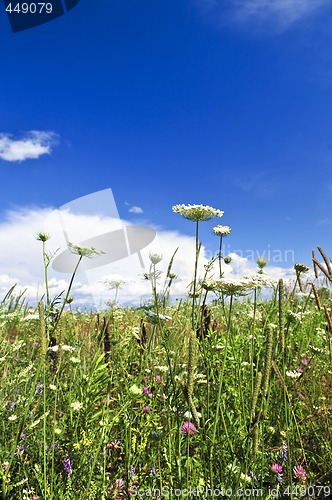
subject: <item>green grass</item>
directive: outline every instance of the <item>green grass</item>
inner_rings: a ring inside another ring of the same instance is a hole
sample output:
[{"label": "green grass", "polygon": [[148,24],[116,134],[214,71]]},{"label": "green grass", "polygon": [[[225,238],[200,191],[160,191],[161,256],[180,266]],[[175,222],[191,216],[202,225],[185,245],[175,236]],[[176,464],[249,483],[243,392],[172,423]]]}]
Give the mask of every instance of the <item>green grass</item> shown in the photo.
[{"label": "green grass", "polygon": [[[277,475],[269,469],[275,461],[283,466],[281,489],[303,483],[293,477],[293,468],[301,464],[307,473],[306,485],[317,485],[320,478],[332,471],[331,401],[332,383],[328,336],[324,312],[318,310],[313,300],[289,298],[283,305],[285,312],[285,347],[283,352],[278,324],[279,310],[277,300],[257,301],[255,322],[253,318],[253,305],[251,299],[233,300],[233,305],[217,303],[210,307],[211,323],[200,340],[190,333],[191,302],[163,310],[173,319],[162,323],[149,323],[143,311],[116,307],[103,315],[64,313],[54,333],[56,342],[74,347],[73,351],[63,350],[42,352],[44,330],[38,319],[25,321],[22,307],[8,313],[3,309],[1,317],[1,390],[0,416],[1,428],[2,498],[21,499],[25,498],[74,499],[127,498],[129,490],[138,491],[201,488],[229,488],[234,492],[239,488],[262,488],[267,499],[269,489],[277,487]],[[199,416],[193,435],[180,432],[185,421],[193,421],[193,405]],[[195,357],[189,362],[188,349],[191,335]],[[282,460],[282,443],[288,447],[287,462]],[[192,378],[192,396],[188,398],[189,378]],[[71,468],[66,470],[63,463],[69,456]],[[146,327],[146,342],[142,331],[141,319]]]}]

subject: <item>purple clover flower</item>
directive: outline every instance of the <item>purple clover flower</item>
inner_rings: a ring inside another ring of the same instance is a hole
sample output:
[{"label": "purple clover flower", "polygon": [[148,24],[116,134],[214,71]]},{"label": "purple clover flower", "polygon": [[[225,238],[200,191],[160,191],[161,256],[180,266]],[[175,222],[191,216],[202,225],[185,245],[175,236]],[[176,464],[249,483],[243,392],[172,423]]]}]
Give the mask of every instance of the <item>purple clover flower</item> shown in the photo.
[{"label": "purple clover flower", "polygon": [[306,480],[307,476],[305,471],[303,467],[299,465],[300,466],[295,466],[293,469],[293,476],[294,478],[298,478],[304,483]]},{"label": "purple clover flower", "polygon": [[282,473],[282,469],[283,470],[281,465],[277,463],[273,463],[270,468],[271,472],[279,474],[280,473]]},{"label": "purple clover flower", "polygon": [[183,425],[181,429],[181,433],[185,435],[189,434],[192,435],[195,433],[196,429],[193,423],[188,421],[186,421]]}]

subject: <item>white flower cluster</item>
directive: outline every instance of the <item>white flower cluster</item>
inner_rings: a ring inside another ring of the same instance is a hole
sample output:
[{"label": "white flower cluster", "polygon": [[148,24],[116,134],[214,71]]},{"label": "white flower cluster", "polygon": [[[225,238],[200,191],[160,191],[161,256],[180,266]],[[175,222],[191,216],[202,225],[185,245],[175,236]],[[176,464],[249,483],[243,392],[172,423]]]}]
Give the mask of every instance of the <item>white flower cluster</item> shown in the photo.
[{"label": "white flower cluster", "polygon": [[199,205],[190,205],[179,204],[172,207],[173,212],[177,213],[181,215],[185,218],[192,221],[205,221],[210,220],[214,217],[221,217],[224,212],[218,209],[213,208],[209,206]]},{"label": "white flower cluster", "polygon": [[301,376],[301,372],[298,372],[295,370],[291,371],[286,371],[286,375],[291,378],[297,379],[298,378]]},{"label": "white flower cluster", "polygon": [[265,275],[256,273],[256,274],[244,276],[243,280],[248,283],[248,287],[254,289],[259,289],[267,287],[273,288],[277,284],[276,280],[273,279]]},{"label": "white flower cluster", "polygon": [[[64,351],[75,351],[76,349],[75,347],[67,345],[62,345],[61,348]],[[60,346],[58,345],[53,345],[55,346],[48,347],[47,351],[48,350],[53,352],[57,352],[59,350]]]},{"label": "white flower cluster", "polygon": [[229,280],[222,279],[218,280],[209,280],[202,282],[202,286],[205,290],[212,291],[215,293],[223,293],[226,295],[236,295],[241,296],[246,295],[248,289],[248,285],[246,282],[238,280],[238,281],[233,280],[233,281]]},{"label": "white flower cluster", "polygon": [[215,235],[224,236],[226,236],[230,234],[231,233],[231,229],[229,226],[225,225],[218,225],[212,228]]},{"label": "white flower cluster", "polygon": [[293,322],[298,322],[301,324],[303,319],[307,316],[311,314],[311,312],[309,311],[303,311],[295,312],[291,310],[287,310],[286,314],[287,316],[288,321]]},{"label": "white flower cluster", "polygon": [[77,401],[70,403],[70,407],[74,410],[72,411],[78,411],[82,409],[83,407],[83,403],[78,401]]},{"label": "white flower cluster", "polygon": [[155,319],[157,319],[159,316],[159,319],[164,320],[172,320],[172,317],[160,314],[159,315],[155,313],[152,311],[148,310],[144,310],[145,314],[149,317]]},{"label": "white flower cluster", "polygon": [[169,367],[167,366],[161,366],[157,365],[159,366],[154,366],[154,369],[164,373],[168,371],[169,369]]}]

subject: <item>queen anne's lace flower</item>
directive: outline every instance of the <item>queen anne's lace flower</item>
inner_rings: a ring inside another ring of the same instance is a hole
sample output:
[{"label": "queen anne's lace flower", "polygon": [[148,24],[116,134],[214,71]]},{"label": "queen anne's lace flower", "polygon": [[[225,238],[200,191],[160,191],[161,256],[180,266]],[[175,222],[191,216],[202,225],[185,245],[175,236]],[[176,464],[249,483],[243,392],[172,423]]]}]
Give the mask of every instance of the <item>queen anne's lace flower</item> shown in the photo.
[{"label": "queen anne's lace flower", "polygon": [[231,229],[229,226],[223,225],[218,225],[212,228],[215,235],[224,236],[226,236],[230,234],[231,233]]},{"label": "queen anne's lace flower", "polygon": [[78,255],[82,257],[86,257],[90,258],[98,256],[105,253],[106,252],[104,252],[93,247],[82,247],[69,242],[68,244],[68,248],[71,252],[72,253]]},{"label": "queen anne's lace flower", "polygon": [[248,284],[244,281],[230,281],[221,279],[219,280],[208,280],[203,282],[202,285],[203,289],[217,293],[223,293],[226,295],[234,295],[241,296],[245,295],[248,291]]},{"label": "queen anne's lace flower", "polygon": [[214,217],[221,217],[224,212],[218,209],[213,208],[209,206],[199,205],[188,205],[180,204],[172,207],[173,212],[177,213],[181,215],[185,218],[192,221],[205,221],[210,220]]},{"label": "queen anne's lace flower", "polygon": [[296,263],[294,266],[295,271],[299,273],[305,273],[305,272],[309,271],[310,268],[304,264],[300,263]]},{"label": "queen anne's lace flower", "polygon": [[77,401],[70,403],[71,408],[75,411],[78,411],[83,408],[83,403],[78,401]]}]

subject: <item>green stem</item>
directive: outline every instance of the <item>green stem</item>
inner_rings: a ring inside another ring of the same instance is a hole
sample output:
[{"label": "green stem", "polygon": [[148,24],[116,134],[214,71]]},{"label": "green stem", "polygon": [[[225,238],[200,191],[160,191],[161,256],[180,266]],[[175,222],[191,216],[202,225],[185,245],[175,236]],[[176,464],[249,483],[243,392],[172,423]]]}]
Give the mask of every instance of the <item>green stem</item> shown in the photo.
[{"label": "green stem", "polygon": [[221,280],[222,277],[221,265],[222,253],[222,234],[220,237],[219,254],[218,256],[219,260],[219,276]]},{"label": "green stem", "polygon": [[46,294],[46,302],[47,308],[49,307],[50,303],[49,284],[48,277],[48,273],[49,259],[45,250],[45,241],[42,241],[42,248],[44,267],[45,284]]},{"label": "green stem", "polygon": [[[229,340],[230,330],[230,323],[232,310],[233,300],[233,294],[230,297],[230,303],[229,314],[225,345],[220,379],[219,380],[219,385],[217,399],[216,409],[213,428],[210,453],[210,472],[212,472],[211,465],[213,459],[217,428],[218,424],[218,420],[220,409],[221,395],[222,393],[223,379],[225,371],[225,365],[226,359]],[[224,429],[227,441],[230,448],[232,451],[232,444],[230,440],[226,423],[223,414],[221,416],[223,421]],[[211,476],[211,482],[213,479]]]},{"label": "green stem", "polygon": [[196,295],[196,289],[197,275],[198,261],[200,246],[199,248],[198,230],[198,226],[199,222],[200,221],[196,220],[196,238],[195,243],[196,247],[195,264],[194,276],[193,289],[192,311],[192,329],[195,330],[195,315]]},{"label": "green stem", "polygon": [[68,299],[70,295],[70,293],[73,283],[74,279],[78,269],[80,263],[83,257],[83,255],[80,255],[79,259],[76,265],[70,281],[68,289],[64,300],[62,306],[58,315],[55,323],[53,327],[53,331],[54,333],[59,322],[66,304]]}]

